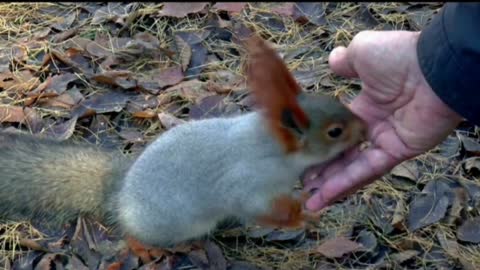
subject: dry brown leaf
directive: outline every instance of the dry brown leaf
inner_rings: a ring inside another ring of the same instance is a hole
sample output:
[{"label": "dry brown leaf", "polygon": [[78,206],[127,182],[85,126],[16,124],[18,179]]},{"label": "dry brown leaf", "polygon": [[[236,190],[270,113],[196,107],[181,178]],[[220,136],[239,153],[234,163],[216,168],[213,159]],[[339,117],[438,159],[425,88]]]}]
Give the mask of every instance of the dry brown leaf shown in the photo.
[{"label": "dry brown leaf", "polygon": [[128,89],[135,88],[137,85],[136,81],[133,77],[132,75],[134,75],[129,71],[116,70],[112,71],[106,71],[100,74],[96,74],[92,76],[92,79],[96,81],[97,82],[111,85],[116,86],[118,86],[124,89]]},{"label": "dry brown leaf", "polygon": [[206,83],[201,81],[197,79],[192,80],[184,81],[176,85],[172,86],[168,88],[163,92],[168,93],[173,93],[193,102],[196,102],[208,96],[214,95],[212,93],[206,90]]},{"label": "dry brown leaf", "polygon": [[115,112],[119,112],[125,107],[130,97],[120,92],[114,91],[105,94],[100,94],[93,96],[93,97],[82,102],[82,105],[89,109],[93,110],[97,113]]},{"label": "dry brown leaf", "polygon": [[239,13],[245,8],[246,4],[246,2],[218,2],[211,8],[222,11],[226,11],[233,14]]},{"label": "dry brown leaf", "polygon": [[415,250],[408,250],[392,254],[391,256],[392,260],[399,264],[403,263],[403,262],[412,258],[418,255],[419,253],[419,251]]},{"label": "dry brown leaf", "polygon": [[154,110],[146,109],[148,110],[134,112],[132,115],[137,118],[148,118],[146,119],[152,118],[158,115],[157,114]]},{"label": "dry brown leaf", "polygon": [[419,172],[418,167],[414,160],[410,160],[402,163],[398,165],[392,169],[391,174],[395,176],[406,178],[413,181],[417,181],[419,176]]},{"label": "dry brown leaf", "polygon": [[447,239],[445,232],[441,231],[442,230],[437,230],[436,235],[441,247],[443,248],[448,255],[456,259],[460,258],[459,249],[459,245],[456,240],[451,240]]},{"label": "dry brown leaf", "polygon": [[62,141],[69,139],[73,134],[75,129],[75,126],[77,122],[77,118],[75,117],[71,119],[62,123],[58,123],[51,127],[47,128],[46,133],[47,137],[56,139]]},{"label": "dry brown leaf", "polygon": [[294,15],[296,11],[295,7],[295,3],[283,3],[279,5],[275,5],[275,6],[271,8],[271,11],[279,15],[291,17],[294,16]]},{"label": "dry brown leaf", "polygon": [[184,79],[184,75],[182,71],[182,67],[176,66],[175,66],[160,71],[158,75],[155,78],[158,82],[161,88],[178,84],[179,83]]},{"label": "dry brown leaf", "polygon": [[129,142],[141,142],[144,140],[143,133],[133,129],[126,129],[119,132],[119,136]]},{"label": "dry brown leaf", "polygon": [[64,41],[74,36],[78,33],[79,27],[75,27],[75,28],[70,29],[57,34],[52,37],[51,40],[54,43],[59,43]]},{"label": "dry brown leaf", "polygon": [[165,16],[181,18],[186,17],[188,14],[197,13],[205,9],[205,7],[210,3],[206,2],[165,2],[163,7],[160,13],[161,16]]},{"label": "dry brown leaf", "polygon": [[[62,52],[55,50],[52,49],[51,54],[53,56],[61,62],[66,65],[70,67],[76,72],[83,74],[87,76],[90,76],[93,72],[91,68],[86,68],[84,64],[76,62],[79,60],[70,58],[69,56]],[[47,58],[43,65],[46,65],[52,60]],[[71,55],[71,50],[69,55]]]},{"label": "dry brown leaf", "polygon": [[468,152],[475,154],[480,154],[480,143],[476,140],[474,140],[474,139],[461,134],[458,134],[458,136],[463,145],[464,149]]},{"label": "dry brown leaf", "polygon": [[76,12],[72,12],[65,17],[57,16],[57,20],[59,20],[59,22],[52,24],[52,26],[51,27],[59,31],[64,31],[68,29],[72,25],[76,18]]},{"label": "dry brown leaf", "polygon": [[175,116],[171,114],[162,112],[158,114],[158,117],[163,127],[167,130],[172,128],[178,125],[180,125],[186,122],[185,120],[178,118]]},{"label": "dry brown leaf", "polygon": [[76,36],[69,39],[64,43],[65,48],[70,49],[75,49],[79,50],[83,52],[86,51],[86,46],[92,42],[90,39],[79,37],[80,36]]},{"label": "dry brown leaf", "polygon": [[331,258],[337,258],[341,257],[346,254],[354,252],[363,250],[363,246],[360,244],[343,237],[337,237],[339,238],[330,239],[321,244],[317,249],[318,252],[326,257]]},{"label": "dry brown leaf", "polygon": [[34,90],[27,94],[30,96],[36,96],[41,93],[49,95],[51,94],[55,96],[61,94],[67,90],[68,84],[77,80],[78,76],[74,74],[70,73],[63,74],[57,75],[48,78]]},{"label": "dry brown leaf", "polygon": [[131,10],[131,5],[123,3],[109,2],[106,6],[99,8],[101,9],[96,10],[92,19],[91,24],[99,24],[110,21],[117,23],[122,24],[129,15]]},{"label": "dry brown leaf", "polygon": [[23,108],[19,106],[0,106],[0,122],[21,123],[22,123],[26,120],[26,116]]},{"label": "dry brown leaf", "polygon": [[205,249],[209,264],[209,269],[222,270],[227,270],[227,262],[224,256],[223,255],[222,251],[218,245],[211,241],[207,241],[205,244]]},{"label": "dry brown leaf", "polygon": [[458,229],[457,234],[457,238],[460,240],[467,242],[476,243],[480,243],[480,217],[475,217],[465,221]]},{"label": "dry brown leaf", "polygon": [[175,35],[175,39],[180,61],[182,67],[182,71],[186,71],[190,63],[192,55],[192,50],[189,44],[182,39],[181,37]]},{"label": "dry brown leaf", "polygon": [[37,101],[37,103],[43,106],[50,107],[58,107],[66,109],[70,109],[84,99],[84,97],[76,87],[73,88],[58,96],[54,97],[52,97],[42,98]]},{"label": "dry brown leaf", "polygon": [[7,72],[0,74],[0,89],[7,91],[23,92],[27,92],[33,89],[38,86],[40,82],[39,78],[33,76],[32,72],[28,70],[13,73],[11,72]]},{"label": "dry brown leaf", "polygon": [[414,198],[410,205],[410,211],[408,217],[408,227],[412,232],[418,229],[429,225],[439,221],[445,216],[449,203],[449,198],[445,193],[450,189],[449,186],[441,181],[431,181],[423,190],[431,190],[433,191],[419,194]]}]

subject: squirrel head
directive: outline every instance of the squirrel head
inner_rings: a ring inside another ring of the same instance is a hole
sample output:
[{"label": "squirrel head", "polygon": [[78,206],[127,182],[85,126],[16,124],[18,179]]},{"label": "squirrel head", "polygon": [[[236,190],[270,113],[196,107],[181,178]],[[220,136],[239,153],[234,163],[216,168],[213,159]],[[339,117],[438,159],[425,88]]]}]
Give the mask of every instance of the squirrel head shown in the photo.
[{"label": "squirrel head", "polygon": [[308,126],[301,127],[294,115],[287,109],[282,113],[281,124],[292,136],[297,143],[297,148],[294,153],[310,156],[318,162],[330,159],[365,140],[367,135],[367,127],[364,121],[353,113],[343,104],[334,98],[326,95],[314,94],[310,94],[303,92],[297,96],[297,101],[309,120]]},{"label": "squirrel head", "polygon": [[322,162],[335,156],[365,139],[366,127],[365,123],[344,105],[332,97],[325,95],[305,93],[292,75],[283,61],[271,46],[259,36],[252,35],[245,43],[248,54],[248,58],[245,66],[248,84],[257,102],[263,109],[264,117],[270,130],[279,142],[284,147],[287,154],[300,154],[315,162]]}]

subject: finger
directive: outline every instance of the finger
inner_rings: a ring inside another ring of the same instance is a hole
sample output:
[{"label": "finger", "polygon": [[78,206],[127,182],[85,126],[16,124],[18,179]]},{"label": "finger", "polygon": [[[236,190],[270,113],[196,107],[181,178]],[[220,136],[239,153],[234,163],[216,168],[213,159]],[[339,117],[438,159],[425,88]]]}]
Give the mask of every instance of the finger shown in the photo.
[{"label": "finger", "polygon": [[381,149],[367,149],[359,154],[357,158],[341,170],[337,171],[337,173],[332,175],[327,179],[323,181],[317,181],[311,182],[310,188],[317,188],[317,192],[313,194],[306,204],[307,209],[313,211],[317,211],[325,207],[343,194],[350,192],[350,191],[368,184],[377,177],[387,172],[400,162]]},{"label": "finger", "polygon": [[351,64],[351,59],[348,55],[348,49],[344,47],[338,47],[333,50],[332,51],[329,56],[329,64],[334,73],[346,77],[358,77],[358,75],[354,68],[352,62]]}]

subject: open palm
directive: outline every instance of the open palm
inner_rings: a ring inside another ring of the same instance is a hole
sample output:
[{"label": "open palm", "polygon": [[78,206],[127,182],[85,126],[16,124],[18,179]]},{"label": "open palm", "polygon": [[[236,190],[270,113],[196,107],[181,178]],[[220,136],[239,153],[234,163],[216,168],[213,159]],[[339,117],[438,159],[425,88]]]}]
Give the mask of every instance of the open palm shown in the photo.
[{"label": "open palm", "polygon": [[333,72],[343,76],[360,78],[363,84],[361,92],[350,104],[351,110],[367,122],[369,129],[369,139],[371,146],[363,151],[354,150],[346,154],[343,158],[316,172],[317,177],[305,180],[305,188],[310,191],[315,191],[306,204],[308,209],[314,211],[319,210],[335,200],[360,188],[384,174],[403,161],[425,152],[435,146],[448,136],[460,121],[461,117],[444,104],[435,94],[426,81],[420,69],[416,52],[416,47],[419,33],[403,31],[366,31],[357,34],[348,47],[340,47],[331,52],[329,61]]}]

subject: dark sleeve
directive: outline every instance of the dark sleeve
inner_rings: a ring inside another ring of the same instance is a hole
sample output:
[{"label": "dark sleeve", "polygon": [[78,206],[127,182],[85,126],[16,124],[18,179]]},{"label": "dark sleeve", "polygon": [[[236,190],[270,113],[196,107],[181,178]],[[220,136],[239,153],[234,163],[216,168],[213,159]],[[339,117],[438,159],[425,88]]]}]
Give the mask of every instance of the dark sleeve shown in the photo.
[{"label": "dark sleeve", "polygon": [[447,3],[424,30],[420,35],[417,47],[417,51],[420,67],[428,83],[440,98],[452,109],[474,124],[480,125],[480,3]]}]

